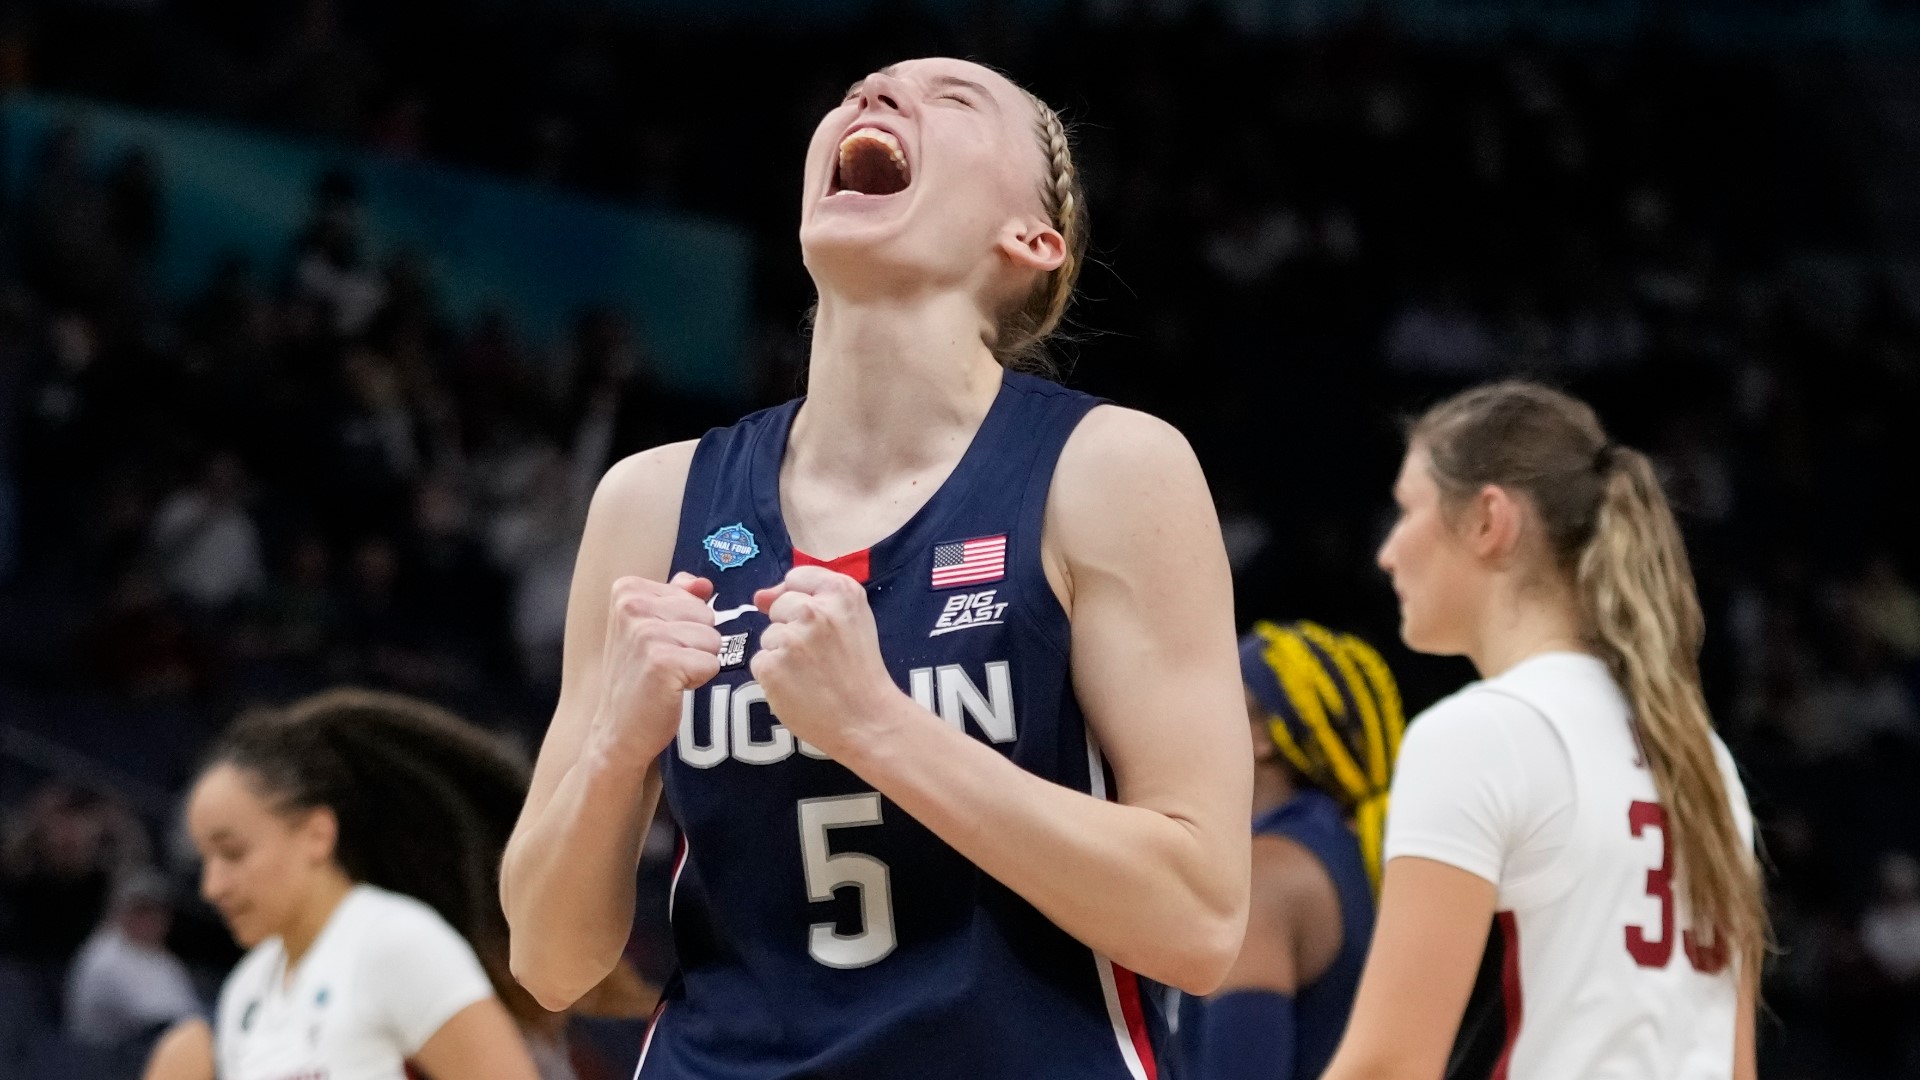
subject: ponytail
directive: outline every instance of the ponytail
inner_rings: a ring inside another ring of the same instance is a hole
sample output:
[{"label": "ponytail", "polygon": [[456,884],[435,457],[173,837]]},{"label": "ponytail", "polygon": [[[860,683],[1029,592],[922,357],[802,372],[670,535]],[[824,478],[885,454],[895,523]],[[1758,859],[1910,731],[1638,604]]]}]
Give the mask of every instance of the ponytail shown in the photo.
[{"label": "ponytail", "polygon": [[1427,452],[1434,479],[1448,505],[1458,506],[1490,484],[1524,495],[1538,515],[1555,567],[1578,592],[1585,634],[1627,698],[1637,739],[1666,815],[1665,828],[1701,947],[1731,950],[1749,973],[1757,970],[1770,935],[1758,860],[1739,834],[1699,675],[1704,620],[1681,534],[1650,460],[1642,453],[1612,444],[1589,405],[1533,382],[1511,381],[1474,388],[1436,405],[1412,425],[1409,442]]},{"label": "ponytail", "polygon": [[1591,640],[1629,700],[1641,751],[1665,810],[1678,878],[1683,882],[1695,925],[1715,928],[1714,948],[1729,947],[1751,972],[1764,951],[1769,932],[1757,864],[1736,825],[1701,686],[1698,662],[1704,636],[1704,621],[1682,536],[1649,458],[1628,448],[1608,448],[1601,464],[1604,481],[1593,533],[1577,561],[1576,582]]}]

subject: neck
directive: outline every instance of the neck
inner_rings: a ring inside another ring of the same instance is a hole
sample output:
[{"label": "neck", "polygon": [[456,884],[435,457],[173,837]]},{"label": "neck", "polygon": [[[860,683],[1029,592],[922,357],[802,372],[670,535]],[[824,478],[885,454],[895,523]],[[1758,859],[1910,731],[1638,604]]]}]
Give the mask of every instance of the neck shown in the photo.
[{"label": "neck", "polygon": [[1496,589],[1492,602],[1485,606],[1473,644],[1466,653],[1482,678],[1491,678],[1534,656],[1553,651],[1590,652],[1582,633],[1577,600],[1568,584],[1558,583],[1543,586],[1537,582],[1530,586],[1511,584]]},{"label": "neck", "polygon": [[291,925],[283,928],[280,935],[286,958],[286,967],[290,971],[299,964],[351,889],[354,883],[336,868],[330,868],[312,890],[307,900],[294,914]]},{"label": "neck", "polygon": [[813,328],[807,398],[789,437],[789,458],[796,471],[829,475],[860,485],[883,483],[892,476],[958,458],[998,394],[1002,371],[982,339],[980,309],[970,298],[951,293],[912,297],[851,298],[823,289]]},{"label": "neck", "polygon": [[1252,816],[1256,818],[1276,808],[1293,798],[1298,791],[1285,769],[1274,761],[1257,762],[1254,774]]}]

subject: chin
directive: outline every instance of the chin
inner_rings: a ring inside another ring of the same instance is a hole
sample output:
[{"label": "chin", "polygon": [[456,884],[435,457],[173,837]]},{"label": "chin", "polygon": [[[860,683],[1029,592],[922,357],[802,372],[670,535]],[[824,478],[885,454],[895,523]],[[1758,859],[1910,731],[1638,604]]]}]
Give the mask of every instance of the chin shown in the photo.
[{"label": "chin", "polygon": [[1411,614],[1403,609],[1400,626],[1400,636],[1404,644],[1410,649],[1416,652],[1429,655],[1443,655],[1446,650],[1438,635]]},{"label": "chin", "polygon": [[244,949],[253,949],[269,936],[263,933],[247,919],[227,919],[227,926],[236,943]]}]

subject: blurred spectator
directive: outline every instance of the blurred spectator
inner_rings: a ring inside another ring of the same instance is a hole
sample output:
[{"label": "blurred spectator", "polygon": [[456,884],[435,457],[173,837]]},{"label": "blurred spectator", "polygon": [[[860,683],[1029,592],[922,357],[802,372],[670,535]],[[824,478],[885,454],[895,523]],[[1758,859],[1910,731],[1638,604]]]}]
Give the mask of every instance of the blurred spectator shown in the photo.
[{"label": "blurred spectator", "polygon": [[103,917],[111,891],[123,874],[148,862],[148,842],[140,824],[124,806],[111,798],[69,782],[51,781],[41,786],[7,824],[0,845],[0,881],[11,901],[12,923],[0,938],[0,954],[62,969]]},{"label": "blurred spectator", "polygon": [[490,555],[513,580],[513,635],[524,671],[540,685],[558,677],[573,563],[585,518],[586,498],[578,481],[583,474],[552,446],[528,441],[517,453],[499,460],[493,482],[496,500],[487,539]]},{"label": "blurred spectator", "polygon": [[1884,857],[1879,866],[1879,897],[1862,919],[1861,935],[1868,952],[1882,973],[1895,984],[1908,989],[1920,988],[1920,862],[1906,852],[1896,852]]},{"label": "blurred spectator", "polygon": [[75,959],[69,976],[65,1022],[69,1035],[78,1041],[103,1046],[116,1046],[152,1038],[176,1021],[204,1012],[184,963],[165,948],[172,919],[171,891],[164,879],[148,870],[127,877],[116,891],[108,918],[89,938]]},{"label": "blurred spectator", "polygon": [[88,670],[109,687],[135,700],[175,699],[198,696],[208,689],[217,665],[208,643],[168,599],[162,584],[153,574],[137,569],[124,574],[112,590],[83,646]]},{"label": "blurred spectator", "polygon": [[342,621],[341,606],[333,590],[331,554],[322,537],[306,532],[293,541],[281,572],[270,579],[250,613],[246,635],[236,641],[236,648],[255,658],[323,660],[338,638]]},{"label": "blurred spectator", "polygon": [[313,213],[296,247],[293,273],[297,294],[320,301],[328,313],[332,330],[343,337],[350,337],[365,329],[385,301],[385,290],[380,278],[369,269],[363,247],[360,217],[360,190],[357,181],[341,171],[325,175],[317,185]]},{"label": "blurred spectator", "polygon": [[153,529],[152,548],[161,576],[170,591],[207,612],[226,612],[244,598],[257,592],[265,580],[257,528],[243,503],[246,479],[242,463],[232,453],[219,453],[210,458],[197,482],[170,495],[159,507]]},{"label": "blurred spectator", "polygon": [[1920,596],[1904,578],[1895,560],[1888,553],[1881,553],[1870,560],[1854,589],[1852,600],[1862,629],[1878,644],[1902,662],[1910,663],[1920,659]]}]

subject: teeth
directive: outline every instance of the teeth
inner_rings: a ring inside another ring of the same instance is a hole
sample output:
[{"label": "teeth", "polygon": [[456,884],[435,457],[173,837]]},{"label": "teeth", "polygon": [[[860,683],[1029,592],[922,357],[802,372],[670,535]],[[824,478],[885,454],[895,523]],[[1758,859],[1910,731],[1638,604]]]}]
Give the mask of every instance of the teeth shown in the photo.
[{"label": "teeth", "polygon": [[904,172],[906,164],[905,157],[899,142],[892,134],[881,129],[868,127],[857,129],[846,136],[840,145],[839,152],[843,164],[851,159],[859,142],[864,141],[876,142],[887,149],[890,161]]}]

